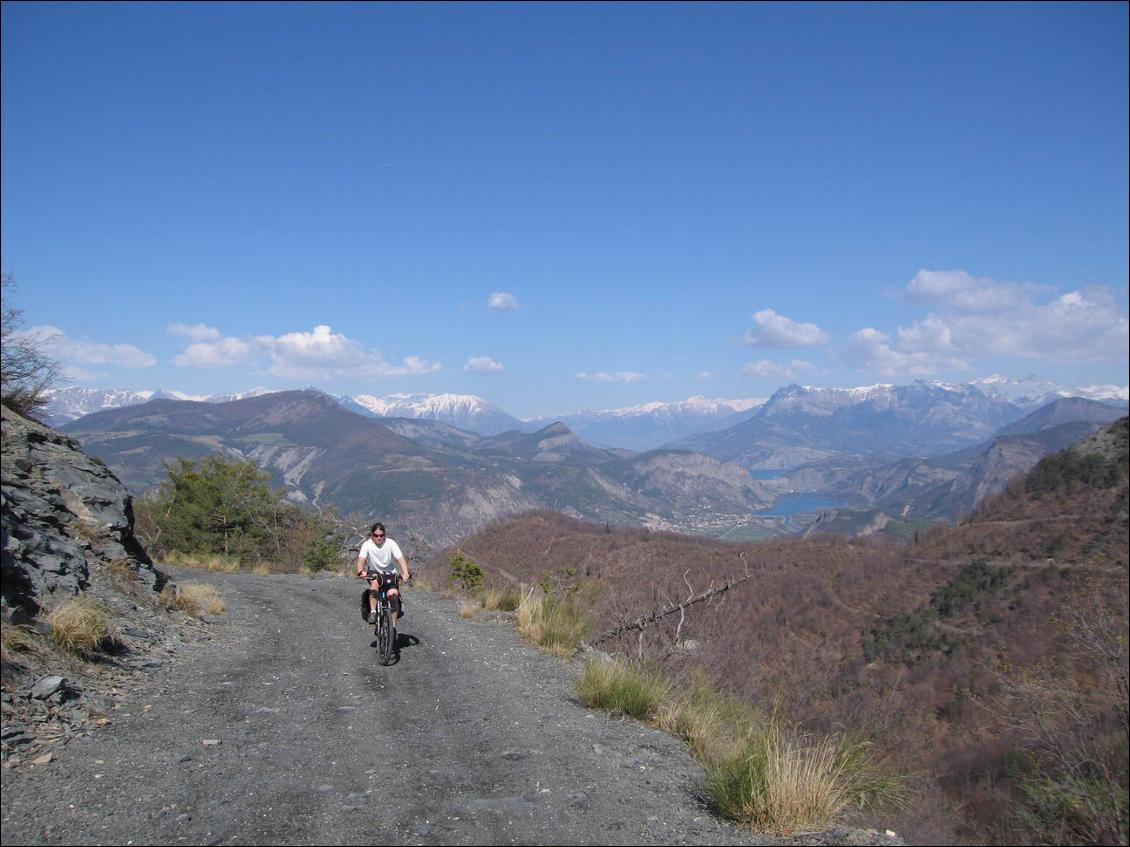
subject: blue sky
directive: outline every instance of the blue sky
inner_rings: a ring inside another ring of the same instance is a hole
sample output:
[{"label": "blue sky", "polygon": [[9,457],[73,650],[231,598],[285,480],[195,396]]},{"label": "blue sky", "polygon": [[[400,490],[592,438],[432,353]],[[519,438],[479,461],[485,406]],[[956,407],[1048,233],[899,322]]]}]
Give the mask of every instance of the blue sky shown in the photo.
[{"label": "blue sky", "polygon": [[755,5],[65,4],[5,3],[2,8],[2,258],[29,328],[54,335],[50,346],[77,384],[206,393],[315,385],[334,393],[453,392],[480,394],[521,417],[690,397],[762,397],[788,382],[833,386],[1037,374],[1072,385],[1127,384],[1128,27],[1127,4]]}]

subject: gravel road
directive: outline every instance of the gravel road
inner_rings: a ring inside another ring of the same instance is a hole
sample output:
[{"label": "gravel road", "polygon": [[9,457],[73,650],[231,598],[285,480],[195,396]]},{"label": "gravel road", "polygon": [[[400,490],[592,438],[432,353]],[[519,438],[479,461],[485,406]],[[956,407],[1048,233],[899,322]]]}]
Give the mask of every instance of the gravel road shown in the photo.
[{"label": "gravel road", "polygon": [[698,796],[702,773],[679,742],[655,730],[588,710],[578,703],[572,686],[579,669],[522,644],[509,623],[488,617],[460,620],[453,601],[409,587],[407,617],[400,623],[401,661],[389,667],[378,666],[372,632],[358,613],[360,581],[282,575],[220,574],[168,568],[175,580],[210,582],[223,593],[229,610],[209,621],[210,638],[183,648],[173,672],[152,674],[129,691],[109,725],[60,749],[50,764],[3,771],[2,825],[5,844],[765,844],[713,817]]}]

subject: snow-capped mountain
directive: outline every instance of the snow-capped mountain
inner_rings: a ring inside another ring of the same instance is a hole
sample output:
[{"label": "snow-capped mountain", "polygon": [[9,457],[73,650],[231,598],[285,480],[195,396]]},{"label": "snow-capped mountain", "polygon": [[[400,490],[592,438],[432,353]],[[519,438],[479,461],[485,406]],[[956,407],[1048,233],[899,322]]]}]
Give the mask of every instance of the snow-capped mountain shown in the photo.
[{"label": "snow-capped mountain", "polygon": [[702,452],[726,461],[737,461],[751,468],[793,468],[845,457],[896,457],[931,454],[959,449],[985,440],[996,430],[1022,417],[1026,410],[1006,398],[971,385],[917,381],[908,385],[881,384],[851,388],[827,388],[793,385],[780,389],[748,419],[721,431],[688,437],[672,445]]},{"label": "snow-capped mountain", "polygon": [[1062,397],[1080,397],[1105,403],[1122,408],[1130,406],[1130,386],[1105,385],[1066,386],[1037,376],[1021,378],[993,375],[988,377],[976,380],[971,383],[987,393],[995,394],[1028,409],[1035,409]]},{"label": "snow-capped mountain", "polygon": [[418,418],[436,420],[481,435],[493,435],[508,431],[525,429],[523,422],[503,411],[500,407],[478,396],[457,394],[411,394],[395,393],[381,397],[365,394],[337,398],[346,408],[373,417],[389,417]]},{"label": "snow-capped mountain", "polygon": [[76,386],[52,389],[47,392],[49,400],[44,412],[47,422],[53,426],[58,426],[95,412],[135,405],[155,399],[172,399],[184,401],[209,402],[216,403],[259,396],[270,393],[274,390],[258,387],[240,394],[191,395],[181,391],[164,389],[135,391],[126,389],[96,389]]},{"label": "snow-capped mountain", "polygon": [[47,391],[48,403],[44,410],[44,417],[52,426],[58,426],[93,412],[139,404],[146,402],[154,397],[155,391],[134,391],[126,389],[104,390],[75,386],[65,388],[51,389]]},{"label": "snow-capped mountain", "polygon": [[524,422],[529,427],[540,427],[554,421],[562,421],[585,440],[604,446],[646,451],[687,435],[726,427],[753,414],[765,400],[756,398],[730,399],[695,396],[682,401],[672,402],[654,402],[607,410],[587,410],[558,416],[529,419]]}]

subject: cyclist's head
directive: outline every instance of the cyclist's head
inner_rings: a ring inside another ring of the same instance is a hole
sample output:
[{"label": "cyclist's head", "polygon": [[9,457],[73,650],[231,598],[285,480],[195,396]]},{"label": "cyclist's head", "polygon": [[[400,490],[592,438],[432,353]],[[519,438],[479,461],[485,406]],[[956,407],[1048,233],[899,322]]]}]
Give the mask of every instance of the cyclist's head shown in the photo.
[{"label": "cyclist's head", "polygon": [[385,526],[381,523],[378,522],[373,525],[371,529],[371,535],[378,543],[384,539],[386,533]]}]

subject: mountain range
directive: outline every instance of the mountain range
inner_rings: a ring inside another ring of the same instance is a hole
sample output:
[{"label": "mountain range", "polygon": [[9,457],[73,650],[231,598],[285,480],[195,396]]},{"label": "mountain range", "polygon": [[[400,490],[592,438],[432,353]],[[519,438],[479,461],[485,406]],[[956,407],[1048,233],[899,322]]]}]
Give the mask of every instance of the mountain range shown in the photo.
[{"label": "mountain range", "polygon": [[747,516],[772,499],[743,468],[684,451],[655,451],[638,455],[594,447],[559,422],[532,433],[513,431],[493,436],[475,436],[438,421],[422,419],[372,419],[347,410],[337,400],[317,391],[290,391],[219,403],[159,400],[86,415],[62,428],[109,465],[135,495],[164,479],[164,463],[176,457],[195,458],[215,452],[253,461],[268,472],[293,500],[370,518],[380,516],[437,544],[447,543],[500,517],[535,508],[550,508],[563,513],[602,522],[695,530],[729,516]]},{"label": "mountain range", "polygon": [[[214,451],[251,459],[272,473],[293,500],[365,515],[399,516],[432,535],[450,538],[503,515],[542,506],[587,519],[748,537],[816,529],[859,533],[902,521],[956,520],[1050,451],[1066,446],[1121,413],[1114,406],[1080,398],[1062,398],[1033,411],[997,388],[920,382],[844,389],[786,386],[765,402],[693,400],[566,416],[564,421],[519,421],[488,402],[468,395],[393,395],[389,397],[335,398],[318,391],[270,392],[260,389],[236,400],[183,401],[161,398],[86,415],[64,426],[111,466],[135,493],[164,478],[163,462],[178,456],[195,459]],[[584,431],[627,437],[632,426],[650,427],[651,437],[690,426],[695,418],[720,428],[674,439],[661,449],[642,453],[591,443]],[[790,494],[789,511],[763,508]],[[120,394],[100,400],[105,404],[131,399]]]}]

